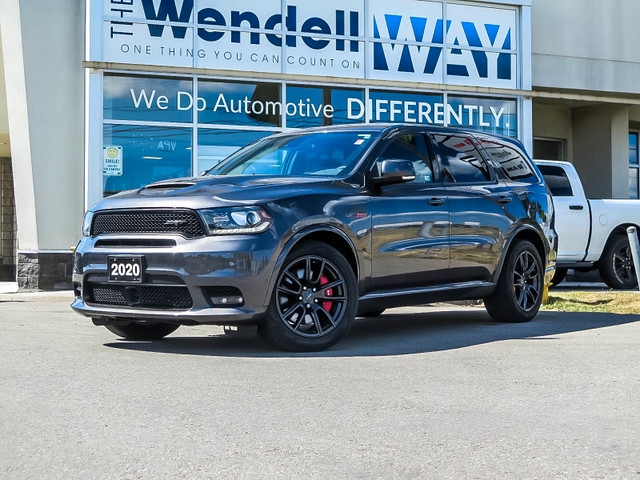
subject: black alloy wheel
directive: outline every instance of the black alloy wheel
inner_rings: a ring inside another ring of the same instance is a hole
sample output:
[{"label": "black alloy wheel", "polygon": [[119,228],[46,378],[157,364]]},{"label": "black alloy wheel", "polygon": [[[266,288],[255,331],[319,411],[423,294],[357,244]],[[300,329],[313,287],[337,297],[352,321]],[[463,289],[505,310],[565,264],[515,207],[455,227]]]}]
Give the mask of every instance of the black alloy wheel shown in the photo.
[{"label": "black alloy wheel", "polygon": [[282,348],[297,351],[309,351],[325,349],[336,342],[347,331],[354,316],[357,303],[355,288],[355,276],[348,262],[338,251],[327,245],[317,242],[309,242],[292,253],[287,259],[278,277],[267,317],[258,330],[264,338]]},{"label": "black alloy wheel", "polygon": [[520,254],[515,263],[513,284],[514,282],[514,291],[518,304],[523,311],[527,312],[534,308],[542,292],[542,273],[532,253],[525,250]]},{"label": "black alloy wheel", "polygon": [[536,315],[541,305],[544,285],[544,270],[542,261],[538,252],[531,242],[524,240],[520,240],[512,246],[505,260],[494,295],[484,299],[485,306],[490,315],[497,321],[513,323],[529,321]]},{"label": "black alloy wheel", "polygon": [[621,282],[626,282],[630,280],[635,280],[635,271],[630,246],[624,246],[615,253],[613,257],[613,270],[617,278]]},{"label": "black alloy wheel", "polygon": [[599,263],[599,268],[602,279],[610,288],[617,289],[631,289],[637,287],[637,279],[631,250],[627,236],[620,235],[610,240],[603,252],[602,257]]},{"label": "black alloy wheel", "polygon": [[301,336],[310,338],[321,337],[337,327],[342,318],[346,301],[346,284],[343,276],[333,264],[325,258],[313,255],[305,255],[292,262],[284,269],[278,281],[276,295],[276,303],[280,317],[283,323],[295,333]]}]

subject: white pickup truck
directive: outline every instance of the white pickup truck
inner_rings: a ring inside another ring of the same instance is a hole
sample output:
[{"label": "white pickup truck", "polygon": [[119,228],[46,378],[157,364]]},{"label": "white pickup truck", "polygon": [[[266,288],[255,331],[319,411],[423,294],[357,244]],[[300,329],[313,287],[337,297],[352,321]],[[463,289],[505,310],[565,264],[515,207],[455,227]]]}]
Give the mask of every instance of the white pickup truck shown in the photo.
[{"label": "white pickup truck", "polygon": [[557,261],[557,268],[553,283],[558,284],[563,280],[569,268],[585,271],[597,268],[603,281],[611,288],[620,289],[628,289],[637,287],[637,280],[626,231],[627,226],[640,226],[640,200],[587,199],[580,179],[573,165],[567,162],[535,160],[552,194],[555,211],[555,229],[558,236]]}]

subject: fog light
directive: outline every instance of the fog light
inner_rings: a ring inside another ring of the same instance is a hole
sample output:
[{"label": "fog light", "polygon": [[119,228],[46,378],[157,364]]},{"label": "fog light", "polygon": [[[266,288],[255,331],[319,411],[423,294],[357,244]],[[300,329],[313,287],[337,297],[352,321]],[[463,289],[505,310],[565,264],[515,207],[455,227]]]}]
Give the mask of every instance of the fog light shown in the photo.
[{"label": "fog light", "polygon": [[222,297],[211,297],[211,301],[214,306],[241,306],[244,302],[243,296],[224,296]]},{"label": "fog light", "polygon": [[210,306],[215,307],[239,307],[244,305],[244,297],[238,288],[230,286],[211,286],[209,287],[203,287],[203,292],[206,299]]}]

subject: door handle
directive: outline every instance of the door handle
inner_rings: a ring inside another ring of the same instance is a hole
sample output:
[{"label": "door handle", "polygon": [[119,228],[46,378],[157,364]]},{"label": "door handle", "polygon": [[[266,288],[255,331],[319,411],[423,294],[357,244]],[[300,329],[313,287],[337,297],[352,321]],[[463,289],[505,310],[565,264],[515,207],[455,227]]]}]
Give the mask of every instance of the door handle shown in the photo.
[{"label": "door handle", "polygon": [[436,206],[442,205],[446,202],[445,201],[443,198],[433,197],[435,198],[431,198],[428,202],[429,205]]},{"label": "door handle", "polygon": [[570,205],[569,208],[571,210],[582,210],[585,208],[581,205]]},{"label": "door handle", "polygon": [[512,201],[512,197],[508,195],[499,195],[497,199],[498,203],[503,204],[507,204],[511,202]]}]

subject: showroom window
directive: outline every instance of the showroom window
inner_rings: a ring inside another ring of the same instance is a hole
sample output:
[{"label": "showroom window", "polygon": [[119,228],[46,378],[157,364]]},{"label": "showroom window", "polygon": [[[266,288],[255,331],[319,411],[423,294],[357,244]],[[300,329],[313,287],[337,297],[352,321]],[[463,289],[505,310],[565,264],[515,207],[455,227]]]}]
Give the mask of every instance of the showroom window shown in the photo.
[{"label": "showroom window", "polygon": [[[103,173],[103,190],[105,197],[123,190],[134,189],[152,182],[169,178],[182,177],[191,175],[191,156],[192,134],[190,128],[178,128],[141,125],[107,125],[103,129],[105,160],[112,156],[118,160],[105,166]],[[110,155],[115,150],[114,155]]]},{"label": "showroom window", "polygon": [[280,81],[236,80],[205,78],[194,76],[151,75],[109,72],[103,75],[103,130],[102,196],[108,196],[123,190],[139,188],[151,182],[175,177],[196,175],[211,168],[243,146],[271,134],[299,128],[355,123],[391,122],[458,126],[517,137],[517,99],[474,96],[460,96],[444,93],[362,88],[334,85],[314,85]]},{"label": "showroom window", "polygon": [[629,137],[629,199],[636,199],[640,198],[640,191],[639,170],[640,166],[639,157],[639,136],[638,132],[630,132]]}]

